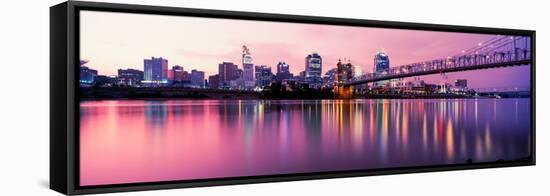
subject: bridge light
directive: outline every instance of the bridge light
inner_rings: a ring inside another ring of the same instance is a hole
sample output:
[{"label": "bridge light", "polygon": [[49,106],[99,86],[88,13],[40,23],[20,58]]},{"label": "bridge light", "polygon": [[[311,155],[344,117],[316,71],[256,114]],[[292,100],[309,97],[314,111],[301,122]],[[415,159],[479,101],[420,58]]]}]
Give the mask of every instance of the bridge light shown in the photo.
[{"label": "bridge light", "polygon": [[479,42],[481,43],[478,43],[478,46],[482,46],[483,43]]}]

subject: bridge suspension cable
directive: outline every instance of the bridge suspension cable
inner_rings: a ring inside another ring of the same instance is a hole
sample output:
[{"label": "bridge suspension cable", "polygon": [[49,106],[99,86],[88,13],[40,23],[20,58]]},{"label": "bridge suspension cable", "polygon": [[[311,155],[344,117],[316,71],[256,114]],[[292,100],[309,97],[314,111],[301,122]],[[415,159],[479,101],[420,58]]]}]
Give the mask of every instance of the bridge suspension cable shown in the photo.
[{"label": "bridge suspension cable", "polygon": [[531,62],[530,37],[524,36],[510,36],[498,35],[480,43],[475,46],[461,52],[460,54],[443,58],[414,63],[390,68],[381,74],[373,73],[366,74],[364,78],[359,80],[345,81],[344,85],[355,85],[384,80],[409,77],[424,75],[462,71],[502,67],[521,65],[529,65]]}]

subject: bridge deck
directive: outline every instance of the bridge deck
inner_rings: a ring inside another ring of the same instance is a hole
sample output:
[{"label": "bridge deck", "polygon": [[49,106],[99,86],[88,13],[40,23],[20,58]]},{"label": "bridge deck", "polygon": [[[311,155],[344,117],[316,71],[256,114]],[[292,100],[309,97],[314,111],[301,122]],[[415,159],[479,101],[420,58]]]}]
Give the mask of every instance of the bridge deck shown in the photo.
[{"label": "bridge deck", "polygon": [[478,65],[472,66],[460,66],[443,69],[438,69],[405,73],[389,75],[357,81],[355,81],[344,84],[344,86],[351,86],[381,81],[393,79],[411,77],[418,76],[435,74],[444,73],[473,70],[484,69],[504,67],[513,66],[519,66],[531,64],[531,60],[529,58],[528,60],[524,60],[505,62],[489,64]]}]

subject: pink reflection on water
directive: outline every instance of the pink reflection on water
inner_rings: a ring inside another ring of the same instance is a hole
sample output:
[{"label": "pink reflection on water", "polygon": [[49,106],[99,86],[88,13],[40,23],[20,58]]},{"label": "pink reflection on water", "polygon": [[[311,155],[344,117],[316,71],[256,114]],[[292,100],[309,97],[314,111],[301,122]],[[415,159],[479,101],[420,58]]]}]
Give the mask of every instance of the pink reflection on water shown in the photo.
[{"label": "pink reflection on water", "polygon": [[[291,100],[186,100],[120,101],[83,101],[80,105],[80,182],[83,186],[92,185],[181,180],[326,171],[463,163],[470,158],[475,162],[494,161],[498,159],[524,158],[529,152],[528,116],[529,100],[440,100]],[[498,106],[500,111],[512,111],[493,114]],[[460,137],[454,137],[456,131],[460,131]],[[461,152],[455,152],[458,144]]]}]

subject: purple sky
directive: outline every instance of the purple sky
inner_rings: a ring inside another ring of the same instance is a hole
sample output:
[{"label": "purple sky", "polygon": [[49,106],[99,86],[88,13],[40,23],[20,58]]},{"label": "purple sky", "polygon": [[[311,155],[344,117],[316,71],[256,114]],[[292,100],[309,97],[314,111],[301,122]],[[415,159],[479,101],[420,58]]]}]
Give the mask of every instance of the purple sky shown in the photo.
[{"label": "purple sky", "polygon": [[[131,68],[143,70],[143,59],[154,57],[168,58],[169,66],[180,65],[186,70],[196,69],[205,71],[207,76],[217,73],[218,64],[224,61],[234,62],[241,68],[241,48],[244,44],[250,49],[254,59],[254,64],[270,65],[274,69],[278,61],[284,61],[290,64],[291,73],[297,74],[304,69],[304,58],[308,53],[317,52],[323,57],[323,73],[335,67],[338,59],[350,58],[353,65],[358,65],[366,72],[372,72],[374,56],[378,50],[384,49],[390,57],[391,67],[417,62],[451,56],[493,37],[494,35],[437,32],[325,25],[237,20],[121,13],[82,11],[80,24],[81,40],[81,59],[89,60],[88,66],[97,70],[104,75],[115,75],[118,68]],[[468,79],[469,87],[529,87],[529,66],[516,67],[454,73],[448,74],[448,82],[461,78]],[[420,78],[435,83],[441,81],[441,76],[426,76]]]}]

